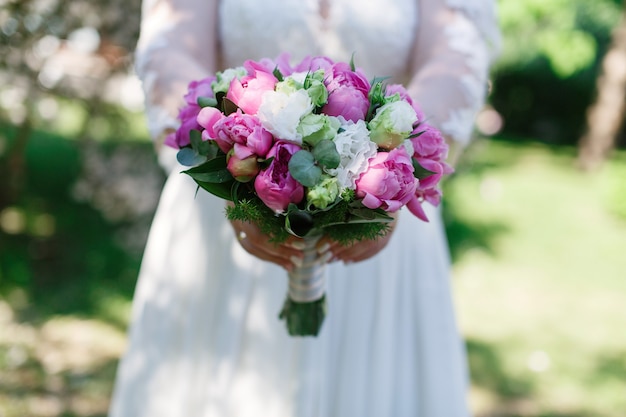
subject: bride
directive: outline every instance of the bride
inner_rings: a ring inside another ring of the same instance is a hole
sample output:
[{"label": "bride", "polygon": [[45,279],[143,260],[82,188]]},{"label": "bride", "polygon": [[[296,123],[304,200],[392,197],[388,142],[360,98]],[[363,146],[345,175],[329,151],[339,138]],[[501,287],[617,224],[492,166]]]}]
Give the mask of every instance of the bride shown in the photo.
[{"label": "bride", "polygon": [[[327,269],[329,311],[319,337],[290,337],[278,315],[286,293],[286,269],[302,255],[297,245],[271,246],[250,224],[230,224],[224,217],[224,201],[207,193],[197,193],[195,184],[175,162],[175,150],[158,145],[160,162],[170,173],[155,216],[145,252],[134,299],[128,349],[119,365],[109,417],[404,417],[468,417],[466,361],[463,342],[457,330],[451,296],[447,246],[439,211],[427,206],[428,224],[402,211],[394,231],[382,239],[345,248],[325,245],[334,261]],[[483,102],[487,86],[488,66],[498,38],[492,0],[144,0],[141,33],[137,51],[137,70],[145,88],[149,129],[157,143],[177,125],[176,116],[189,82],[225,68],[241,65],[245,59],[273,58],[288,51],[296,62],[308,55],[325,55],[338,61],[348,61],[354,52],[356,64],[370,76],[392,76],[394,82],[405,84],[413,98],[420,103],[430,122],[443,131],[455,155],[469,141],[475,115]]]}]

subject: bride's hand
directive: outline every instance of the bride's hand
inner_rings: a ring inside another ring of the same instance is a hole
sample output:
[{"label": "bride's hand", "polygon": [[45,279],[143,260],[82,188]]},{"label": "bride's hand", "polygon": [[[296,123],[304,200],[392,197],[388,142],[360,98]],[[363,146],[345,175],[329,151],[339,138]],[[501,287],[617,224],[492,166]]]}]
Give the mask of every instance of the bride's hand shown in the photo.
[{"label": "bride's hand", "polygon": [[257,226],[249,222],[235,221],[231,221],[235,234],[241,246],[249,253],[263,260],[274,263],[284,268],[288,271],[292,270],[295,264],[301,262],[303,256],[301,239],[294,237],[289,237],[285,242],[279,243],[270,242],[268,236],[262,233]]}]

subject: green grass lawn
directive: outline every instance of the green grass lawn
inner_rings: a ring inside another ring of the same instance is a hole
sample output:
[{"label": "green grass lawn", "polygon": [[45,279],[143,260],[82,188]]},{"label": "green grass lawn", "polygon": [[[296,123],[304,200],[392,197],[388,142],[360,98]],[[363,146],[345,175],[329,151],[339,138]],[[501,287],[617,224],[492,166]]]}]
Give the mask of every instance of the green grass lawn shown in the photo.
[{"label": "green grass lawn", "polygon": [[[589,175],[574,169],[574,150],[530,143],[484,140],[475,143],[445,187],[445,211],[454,265],[454,287],[461,328],[467,340],[473,380],[471,400],[478,417],[620,417],[626,415],[626,279],[626,153],[617,153],[602,171]],[[44,416],[83,417],[105,416],[117,359],[123,350],[130,299],[139,263],[144,232],[130,233],[136,239],[132,246],[127,241],[134,220],[116,215],[94,195],[79,198],[76,185],[83,179],[79,144],[46,134],[33,137],[25,156],[29,171],[22,196],[9,207],[0,210],[0,417]],[[120,165],[120,154],[135,162],[151,152],[149,143],[99,144],[99,155],[107,158],[107,170]],[[148,157],[143,173],[155,169],[155,160]],[[115,179],[114,184],[127,184],[128,175]]]},{"label": "green grass lawn", "polygon": [[468,341],[474,384],[472,401],[481,416],[603,416],[626,416],[626,332],[624,326],[626,315],[626,221],[622,208],[626,195],[624,154],[617,155],[600,173],[586,174],[574,169],[573,150],[552,148],[542,145],[484,141],[470,150],[470,159],[460,166],[458,174],[446,185],[451,248],[454,256],[455,292],[461,326]]}]

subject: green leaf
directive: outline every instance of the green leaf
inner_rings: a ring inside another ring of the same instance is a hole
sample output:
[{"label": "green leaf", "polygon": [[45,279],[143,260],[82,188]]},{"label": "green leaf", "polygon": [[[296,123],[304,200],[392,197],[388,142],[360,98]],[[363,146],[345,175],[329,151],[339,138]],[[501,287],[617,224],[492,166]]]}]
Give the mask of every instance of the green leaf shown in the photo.
[{"label": "green leaf", "polygon": [[237,105],[229,99],[225,97],[223,97],[222,102],[222,112],[227,116],[233,113],[237,112],[238,108],[239,109]]},{"label": "green leaf", "polygon": [[275,67],[274,71],[273,69],[273,74],[279,82],[280,82],[284,80],[284,76],[283,75],[278,68],[279,67]]},{"label": "green leaf", "polygon": [[352,72],[353,70],[353,73],[356,69],[355,65],[354,60],[355,53],[353,52],[351,56],[350,62],[349,64]]},{"label": "green leaf", "polygon": [[306,187],[311,187],[315,185],[320,181],[322,174],[321,168],[316,165],[314,155],[305,150],[300,150],[293,155],[290,160],[288,166],[289,171],[293,178]]},{"label": "green leaf", "polygon": [[222,199],[232,201],[232,190],[233,184],[237,182],[233,179],[232,181],[219,183],[205,182],[196,180],[196,183],[202,188],[212,194]]},{"label": "green leaf", "polygon": [[225,183],[234,180],[231,174],[226,168],[226,156],[222,155],[210,160],[209,160],[202,164],[182,172],[192,177],[192,178],[198,182],[217,183]]},{"label": "green leaf", "polygon": [[188,166],[195,166],[201,164],[207,160],[206,156],[200,155],[197,151],[192,148],[188,147],[184,147],[179,150],[176,156],[177,160],[181,165]]},{"label": "green leaf", "polygon": [[217,99],[212,97],[198,97],[197,99],[197,103],[200,107],[204,108],[205,107],[217,107],[218,103]]},{"label": "green leaf", "polygon": [[412,164],[414,168],[414,177],[415,177],[420,180],[428,177],[436,173],[425,168],[420,165],[416,158],[412,158]]},{"label": "green leaf", "polygon": [[379,209],[373,210],[366,207],[361,207],[359,208],[354,208],[350,209],[350,213],[353,217],[348,220],[348,223],[360,223],[381,222],[386,223],[395,220],[384,211],[385,210]]},{"label": "green leaf", "polygon": [[313,148],[312,153],[313,156],[316,161],[323,166],[328,169],[333,169],[338,167],[341,161],[340,155],[336,148],[336,146],[334,142],[330,140],[322,140]]}]

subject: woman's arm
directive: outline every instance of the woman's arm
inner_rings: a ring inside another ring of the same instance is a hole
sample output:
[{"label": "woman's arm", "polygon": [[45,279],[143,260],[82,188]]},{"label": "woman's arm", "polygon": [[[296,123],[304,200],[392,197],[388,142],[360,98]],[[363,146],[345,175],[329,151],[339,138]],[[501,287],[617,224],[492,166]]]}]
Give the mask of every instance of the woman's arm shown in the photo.
[{"label": "woman's arm", "polygon": [[151,136],[158,142],[166,130],[178,127],[177,115],[190,81],[203,78],[216,71],[217,65],[218,32],[217,23],[217,0],[202,1],[190,0],[144,0],[142,6],[141,30],[136,52],[136,72],[142,83],[145,95],[147,122]]},{"label": "woman's arm", "polygon": [[489,66],[498,46],[498,31],[495,16],[495,1],[487,0],[419,0],[419,27],[415,43],[411,65],[412,78],[408,87],[409,92],[421,106],[428,122],[441,130],[448,141],[451,149],[449,162],[453,164],[464,146],[470,141],[476,115],[483,105],[488,89]]}]

